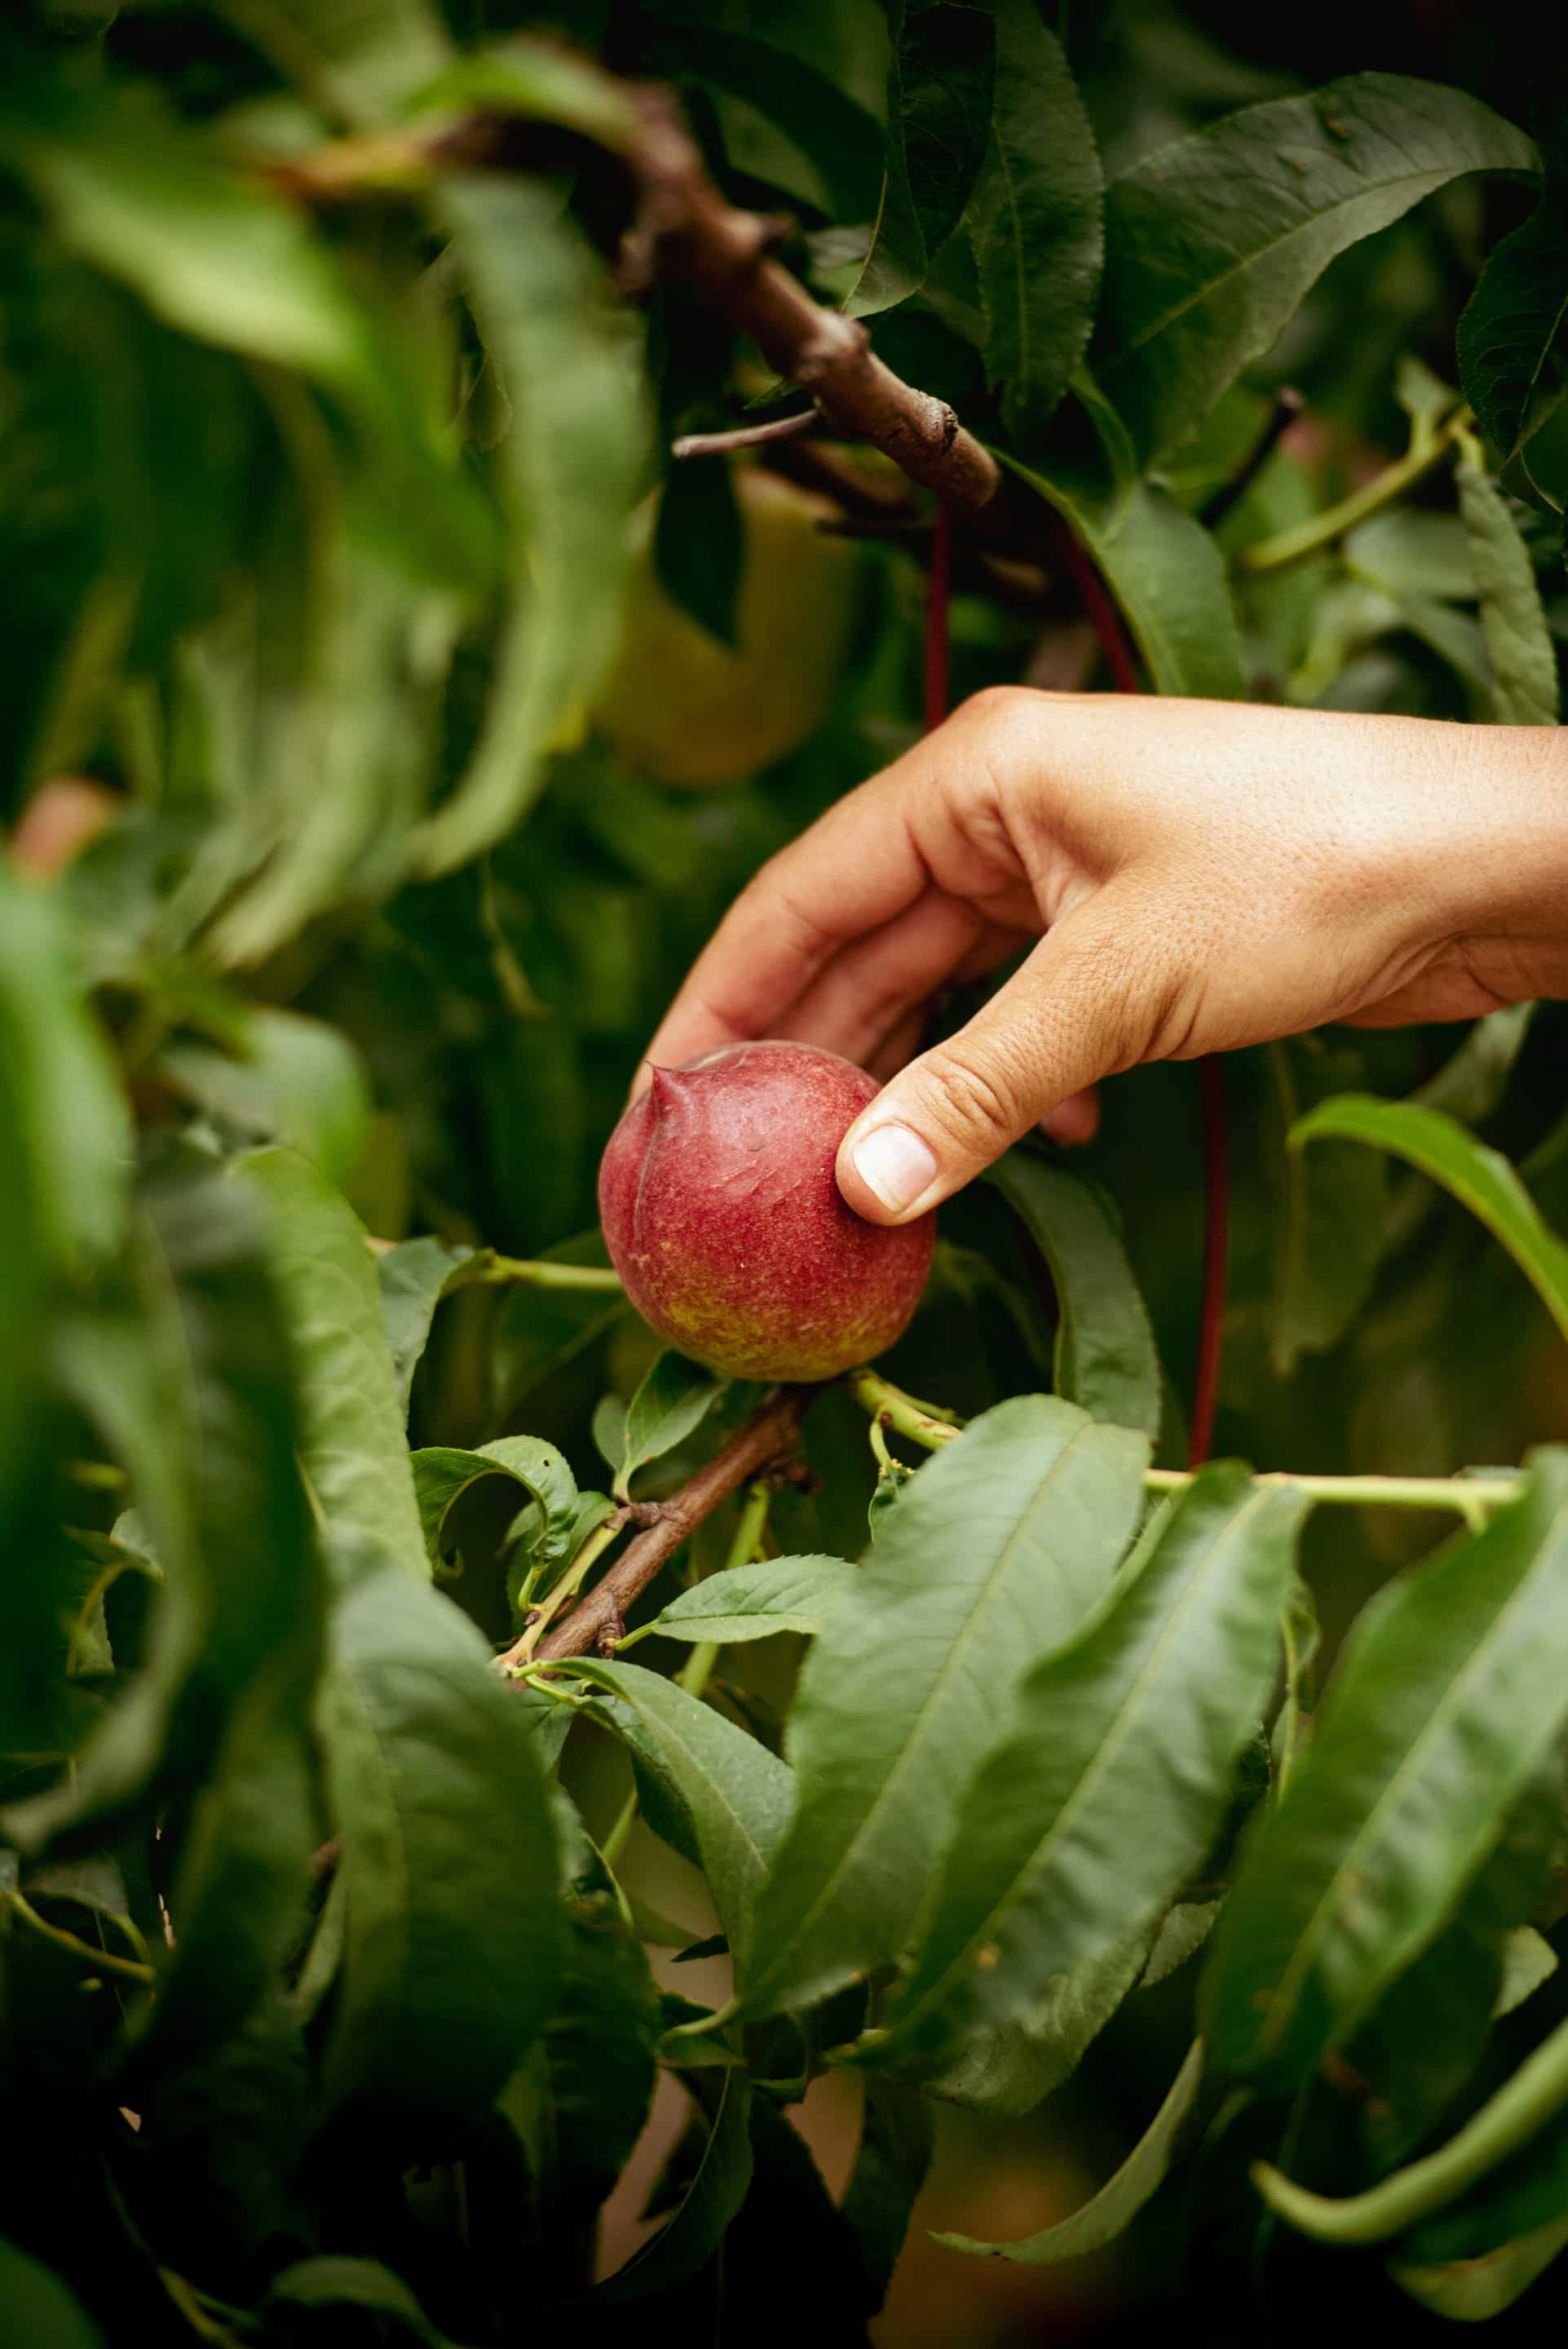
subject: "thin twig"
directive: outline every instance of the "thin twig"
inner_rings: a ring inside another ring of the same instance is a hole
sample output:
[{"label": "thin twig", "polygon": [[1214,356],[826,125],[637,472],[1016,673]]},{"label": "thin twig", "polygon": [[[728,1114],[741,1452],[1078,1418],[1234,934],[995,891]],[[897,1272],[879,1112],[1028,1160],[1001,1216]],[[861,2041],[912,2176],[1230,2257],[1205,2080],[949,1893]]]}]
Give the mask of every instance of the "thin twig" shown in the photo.
[{"label": "thin twig", "polygon": [[724,1449],[662,1505],[658,1520],[634,1537],[585,1598],[539,1642],[534,1659],[545,1662],[587,1653],[615,1638],[629,1609],[701,1522],[743,1484],[792,1454],[806,1409],[820,1389],[815,1385],[782,1387],[758,1410]]},{"label": "thin twig", "polygon": [[751,448],[798,439],[820,429],[821,416],[814,407],[782,418],[719,432],[689,434],[678,437],[671,444],[671,456],[677,460],[724,455]]}]

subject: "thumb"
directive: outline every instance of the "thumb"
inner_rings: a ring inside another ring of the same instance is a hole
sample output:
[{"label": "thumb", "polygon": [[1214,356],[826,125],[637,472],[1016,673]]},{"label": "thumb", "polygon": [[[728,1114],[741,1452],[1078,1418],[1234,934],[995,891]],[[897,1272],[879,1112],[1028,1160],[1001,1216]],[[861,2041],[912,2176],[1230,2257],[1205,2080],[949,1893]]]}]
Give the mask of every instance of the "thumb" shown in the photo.
[{"label": "thumb", "polygon": [[906,1222],[929,1210],[982,1172],[1047,1114],[1106,1075],[1145,1057],[1161,1021],[1163,995],[1150,947],[1161,926],[1130,891],[1102,890],[1056,925],[1016,973],[965,1027],[900,1071],[847,1133],[838,1153],[837,1180],[847,1205],[880,1226]]}]

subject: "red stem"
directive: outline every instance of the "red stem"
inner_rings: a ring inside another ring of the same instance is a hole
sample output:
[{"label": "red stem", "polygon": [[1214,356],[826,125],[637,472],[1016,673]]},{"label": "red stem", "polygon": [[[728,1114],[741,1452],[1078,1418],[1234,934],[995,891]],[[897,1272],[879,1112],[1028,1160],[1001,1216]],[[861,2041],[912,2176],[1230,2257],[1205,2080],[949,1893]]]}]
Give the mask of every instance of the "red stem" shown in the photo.
[{"label": "red stem", "polygon": [[923,651],[923,682],[924,728],[929,732],[940,726],[948,714],[952,526],[951,511],[944,502],[937,501],[926,591]]},{"label": "red stem", "polygon": [[1093,627],[1117,690],[1135,694],[1142,689],[1142,682],[1118,610],[1095,564],[1066,522],[1058,515],[1053,515],[1053,534],[1059,554],[1078,591],[1087,616]]},{"label": "red stem", "polygon": [[[1207,1056],[1199,1062],[1199,1075],[1204,1166],[1204,1227],[1202,1305],[1189,1445],[1190,1465],[1200,1466],[1210,1454],[1221,1367],[1228,1248],[1228,1149],[1222,1063],[1217,1056]],[[1119,613],[1096,565],[1064,520],[1055,517],[1055,537],[1060,555],[1077,587],[1118,691],[1141,691],[1141,680]]]},{"label": "red stem", "polygon": [[1189,1464],[1196,1468],[1210,1456],[1220,1374],[1228,1252],[1228,1143],[1222,1058],[1209,1054],[1198,1063],[1204,1165],[1204,1235],[1200,1333],[1189,1441]]}]

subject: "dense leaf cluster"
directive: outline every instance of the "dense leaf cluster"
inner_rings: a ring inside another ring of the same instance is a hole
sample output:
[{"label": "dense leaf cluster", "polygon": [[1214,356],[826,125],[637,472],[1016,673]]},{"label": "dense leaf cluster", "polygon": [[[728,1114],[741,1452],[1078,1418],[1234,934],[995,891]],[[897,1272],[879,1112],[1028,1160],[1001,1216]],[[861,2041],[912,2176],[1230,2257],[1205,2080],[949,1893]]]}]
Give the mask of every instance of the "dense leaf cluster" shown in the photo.
[{"label": "dense leaf cluster", "polygon": [[[607,1651],[543,1665],[537,1650],[607,1555],[729,1443],[763,1396],[657,1350],[624,1306],[590,1221],[593,1167],[648,1028],[715,914],[767,854],[913,733],[922,515],[874,521],[892,469],[810,441],[769,450],[870,534],[860,554],[767,520],[744,466],[665,467],[665,446],[795,402],[718,312],[671,286],[616,291],[637,77],[671,83],[726,193],[788,221],[781,258],[1032,485],[1105,579],[1153,690],[1555,724],[1568,426],[1560,158],[1476,94],[1408,73],[1357,70],[1315,88],[1237,61],[1175,10],[1044,11],[1028,0],[670,0],[583,8],[577,52],[538,39],[529,12],[411,0],[45,7],[0,32],[0,460],[8,860],[0,863],[1,2024],[15,2168],[0,2213],[0,2322],[26,2342],[593,2339],[657,2318],[704,2337],[868,2337],[950,2116],[1052,2116],[1122,2068],[1124,2156],[1097,2193],[1017,2240],[943,2230],[953,2251],[1041,2269],[1183,2221],[1194,2264],[1279,2295],[1313,2259],[1344,2261],[1407,2323],[1501,2312],[1568,2243],[1568,1995],[1557,1969],[1568,1852],[1568,1146],[1554,1009],[1498,1012],[1470,1033],[1292,1039],[1232,1068],[1236,1204],[1222,1431],[1238,1458],[1184,1471],[1200,1210],[1191,1092],[1181,1069],[1126,1079],[1088,1168],[1025,1147],[948,1212],[926,1306],[890,1361],[820,1395],[790,1463],[699,1523]],[[1071,583],[959,547],[956,683],[1099,681]],[[860,2118],[848,2184],[831,2195],[791,2115],[822,2080],[851,2084]],[[633,752],[604,682],[658,611]],[[99,831],[70,861],[48,836],[83,777]],[[748,735],[748,662],[782,665],[789,689]],[[1308,395],[1305,422],[1269,438],[1286,375]]]}]

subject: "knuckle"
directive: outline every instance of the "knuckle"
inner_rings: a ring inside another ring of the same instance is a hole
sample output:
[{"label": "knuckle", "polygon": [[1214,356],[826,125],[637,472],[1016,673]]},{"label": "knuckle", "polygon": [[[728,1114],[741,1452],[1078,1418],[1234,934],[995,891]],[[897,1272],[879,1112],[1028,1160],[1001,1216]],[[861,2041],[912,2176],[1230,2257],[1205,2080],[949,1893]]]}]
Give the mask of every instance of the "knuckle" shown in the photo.
[{"label": "knuckle", "polygon": [[1037,698],[1026,688],[1014,684],[995,683],[980,688],[965,698],[955,714],[967,720],[988,726],[994,723],[1009,724],[1028,709]]},{"label": "knuckle", "polygon": [[1001,1150],[1031,1121],[1020,1081],[998,1062],[982,1066],[941,1048],[926,1054],[922,1069],[923,1085],[932,1122],[950,1141],[963,1147]]}]

